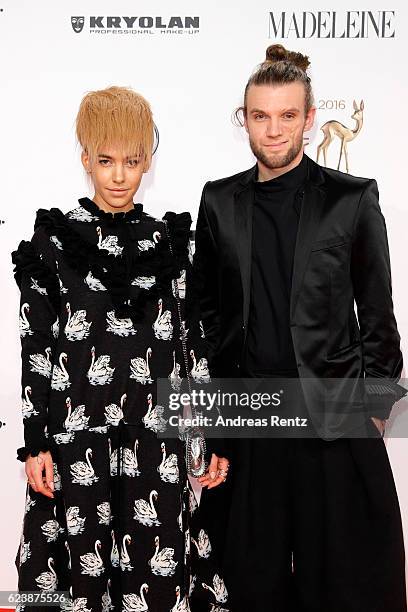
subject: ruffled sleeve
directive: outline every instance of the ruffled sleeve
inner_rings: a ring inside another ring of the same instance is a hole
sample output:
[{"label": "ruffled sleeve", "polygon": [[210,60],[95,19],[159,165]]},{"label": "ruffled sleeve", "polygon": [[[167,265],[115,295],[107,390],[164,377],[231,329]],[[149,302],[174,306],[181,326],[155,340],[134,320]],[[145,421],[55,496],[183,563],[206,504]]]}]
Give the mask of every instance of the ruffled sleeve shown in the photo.
[{"label": "ruffled sleeve", "polygon": [[14,276],[21,293],[20,306],[20,326],[22,373],[22,410],[25,446],[18,448],[17,457],[22,462],[30,455],[35,456],[42,450],[50,450],[52,446],[46,432],[51,375],[52,358],[58,333],[59,285],[53,253],[53,248],[47,235],[42,228],[37,228],[31,241],[22,241],[12,255],[12,261],[14,265]]}]

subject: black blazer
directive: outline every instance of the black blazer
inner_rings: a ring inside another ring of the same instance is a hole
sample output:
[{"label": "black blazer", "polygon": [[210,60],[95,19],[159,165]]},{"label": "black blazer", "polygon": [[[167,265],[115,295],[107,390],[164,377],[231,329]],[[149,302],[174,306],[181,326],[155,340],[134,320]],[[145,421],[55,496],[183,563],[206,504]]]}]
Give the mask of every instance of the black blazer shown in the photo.
[{"label": "black blazer", "polygon": [[[397,326],[393,311],[389,254],[385,222],[379,206],[376,180],[355,177],[318,165],[308,157],[308,177],[305,186],[295,250],[290,303],[290,325],[300,378],[357,378],[372,377],[385,384],[368,387],[370,393],[387,392],[387,402],[377,411],[377,416],[387,417],[395,400],[405,394],[405,390],[395,383],[399,380],[403,363]],[[250,293],[251,252],[254,168],[224,179],[207,182],[203,190],[196,228],[194,266],[200,285],[201,314],[209,349],[209,369],[215,377],[239,377],[248,320]],[[353,309],[356,302],[358,319]]]}]

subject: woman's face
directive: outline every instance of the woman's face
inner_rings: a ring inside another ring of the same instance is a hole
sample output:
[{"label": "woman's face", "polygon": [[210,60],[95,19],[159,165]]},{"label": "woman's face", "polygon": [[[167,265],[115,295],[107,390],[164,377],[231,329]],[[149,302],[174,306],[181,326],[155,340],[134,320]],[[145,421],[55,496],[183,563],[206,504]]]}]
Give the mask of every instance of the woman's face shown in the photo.
[{"label": "woman's face", "polygon": [[103,210],[110,212],[125,212],[133,208],[133,198],[139,187],[143,174],[148,169],[144,158],[136,156],[126,156],[120,148],[112,147],[103,147],[98,153],[95,160],[91,160],[86,152],[82,152],[82,162],[85,169],[89,174],[92,180],[95,191],[93,201]]}]

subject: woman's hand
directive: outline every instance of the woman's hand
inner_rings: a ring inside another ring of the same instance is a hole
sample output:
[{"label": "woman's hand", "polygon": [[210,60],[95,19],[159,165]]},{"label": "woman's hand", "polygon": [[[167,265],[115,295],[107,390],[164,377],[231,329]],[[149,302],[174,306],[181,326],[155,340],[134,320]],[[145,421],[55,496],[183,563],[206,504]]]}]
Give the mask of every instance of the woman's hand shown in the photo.
[{"label": "woman's hand", "polygon": [[382,437],[384,437],[386,424],[386,419],[382,420],[377,417],[371,417],[373,421],[380,433]]},{"label": "woman's hand", "polygon": [[229,462],[227,458],[219,457],[213,453],[209,466],[206,473],[202,476],[197,479],[202,487],[208,486],[208,489],[210,489],[217,486],[225,481],[227,477],[229,465]]},{"label": "woman's hand", "polygon": [[45,452],[41,451],[37,456],[33,457],[29,455],[26,460],[25,465],[25,470],[27,477],[27,481],[34,491],[38,493],[41,493],[47,497],[54,498],[53,462],[51,452],[49,451]]}]

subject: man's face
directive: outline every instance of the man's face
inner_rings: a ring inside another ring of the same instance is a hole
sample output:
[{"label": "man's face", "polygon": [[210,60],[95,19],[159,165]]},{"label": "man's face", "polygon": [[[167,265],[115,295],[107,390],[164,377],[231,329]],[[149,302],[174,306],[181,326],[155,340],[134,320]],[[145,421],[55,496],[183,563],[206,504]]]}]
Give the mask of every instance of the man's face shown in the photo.
[{"label": "man's face", "polygon": [[113,212],[126,211],[133,207],[133,198],[140,185],[143,174],[148,170],[148,164],[140,156],[124,154],[119,147],[103,146],[99,152],[95,160],[91,160],[86,152],[82,152],[82,162],[86,170],[90,174],[95,191],[94,201],[104,210]]},{"label": "man's face", "polygon": [[302,157],[303,151],[303,134],[312,128],[316,108],[311,108],[305,116],[305,90],[302,83],[295,82],[277,86],[265,85],[251,85],[247,91],[245,127],[249,135],[249,140],[252,151],[260,164],[269,170],[283,169]]}]

